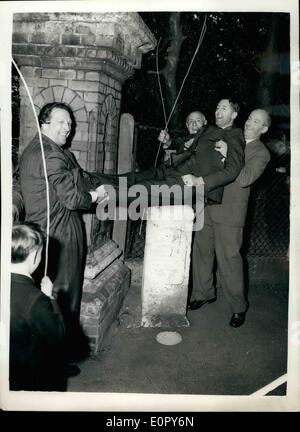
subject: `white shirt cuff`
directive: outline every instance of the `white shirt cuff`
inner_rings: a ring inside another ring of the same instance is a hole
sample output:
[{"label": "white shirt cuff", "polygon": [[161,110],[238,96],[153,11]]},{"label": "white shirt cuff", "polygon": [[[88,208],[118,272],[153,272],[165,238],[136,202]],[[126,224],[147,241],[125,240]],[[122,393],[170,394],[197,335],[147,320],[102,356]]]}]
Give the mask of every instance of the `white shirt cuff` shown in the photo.
[{"label": "white shirt cuff", "polygon": [[89,192],[92,198],[92,201],[93,203],[97,201],[98,195],[95,191],[91,191]]}]

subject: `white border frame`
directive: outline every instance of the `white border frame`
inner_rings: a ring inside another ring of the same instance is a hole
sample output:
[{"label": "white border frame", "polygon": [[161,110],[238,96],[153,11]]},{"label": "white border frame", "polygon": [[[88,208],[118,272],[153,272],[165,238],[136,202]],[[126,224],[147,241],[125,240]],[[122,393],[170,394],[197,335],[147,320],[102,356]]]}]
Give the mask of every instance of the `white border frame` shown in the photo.
[{"label": "white border frame", "polygon": [[[144,5],[139,1],[129,1],[111,0],[107,2],[103,1],[27,2],[0,2],[0,19],[2,38],[0,49],[0,99],[1,149],[2,184],[1,269],[1,278],[0,369],[7,372],[0,375],[0,407],[5,410],[34,411],[130,411],[134,412],[145,411],[182,411],[188,412],[215,411],[300,411],[300,293],[298,288],[299,278],[297,258],[300,256],[299,229],[297,222],[300,218],[299,205],[300,188],[299,175],[300,170],[299,97],[300,80],[299,73],[299,8],[297,0],[242,0],[212,0],[190,1],[184,4],[177,0],[163,2],[156,0]],[[290,267],[288,359],[287,388],[287,396],[261,396],[260,391],[248,396],[166,395],[99,393],[72,393],[12,392],[8,390],[8,349],[9,295],[10,277],[9,273],[10,257],[10,241],[12,205],[11,200],[12,193],[11,184],[7,179],[11,179],[11,146],[6,144],[11,142],[11,87],[10,83],[12,19],[13,13],[36,12],[69,12],[71,7],[72,12],[163,11],[185,11],[246,12],[287,12],[291,14],[291,153],[291,212],[290,235]]]}]

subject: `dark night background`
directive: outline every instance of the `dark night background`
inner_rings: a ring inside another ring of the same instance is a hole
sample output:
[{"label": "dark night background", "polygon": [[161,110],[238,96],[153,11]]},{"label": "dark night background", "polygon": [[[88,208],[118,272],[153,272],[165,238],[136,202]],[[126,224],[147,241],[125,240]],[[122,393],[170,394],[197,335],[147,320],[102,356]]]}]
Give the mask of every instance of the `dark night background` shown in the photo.
[{"label": "dark night background", "polygon": [[[214,123],[215,108],[219,100],[225,97],[232,97],[240,103],[241,111],[236,121],[237,126],[242,127],[250,112],[256,108],[266,108],[272,116],[272,124],[268,132],[261,137],[271,152],[271,161],[252,191],[252,200],[249,205],[247,229],[245,231],[244,251],[248,256],[261,257],[286,256],[289,243],[290,114],[290,15],[286,13],[246,13],[152,12],[139,13],[158,42],[161,37],[158,56],[160,71],[164,72],[170,56],[175,53],[171,46],[175,39],[182,42],[177,58],[170,59],[178,65],[175,69],[175,87],[172,98],[167,89],[164,73],[160,73],[163,96],[168,117],[196,48],[206,15],[207,30],[185,84],[169,126],[170,135],[184,133],[186,115],[196,109],[203,111],[210,123]],[[133,114],[136,124],[135,132],[136,140],[136,162],[139,169],[147,169],[153,166],[159,153],[159,163],[164,156],[157,138],[160,129],[165,128],[165,123],[156,70],[156,49],[143,55],[142,68],[136,70],[134,76],[123,84],[121,112]],[[144,244],[137,241],[141,236],[136,235],[132,254],[142,255]]]},{"label": "dark night background", "polygon": [[[290,89],[289,60],[290,45],[289,36],[290,17],[288,13],[223,13],[207,12],[207,30],[178,102],[177,109],[170,122],[170,129],[184,129],[186,116],[191,110],[199,109],[203,111],[210,122],[214,122],[214,112],[217,101],[224,97],[233,97],[240,103],[241,111],[237,125],[243,124],[250,111],[257,107],[268,107],[273,117],[273,123],[269,135],[280,136],[283,132],[289,140],[289,93]],[[168,12],[141,12],[140,15],[158,41],[161,36],[158,57],[159,69],[163,69],[170,54],[170,43],[177,37],[176,32],[179,28],[182,39],[175,76],[176,87],[175,94],[177,94],[196,48],[205,17],[205,13],[193,12],[172,13]],[[143,56],[142,68],[135,71],[135,75],[124,83],[122,99],[122,112],[132,113],[137,123],[164,128],[165,124],[156,71],[156,49]],[[173,103],[167,92],[163,76],[161,76],[162,89],[166,104],[167,118]],[[177,13],[178,28],[172,29],[169,19]]]}]

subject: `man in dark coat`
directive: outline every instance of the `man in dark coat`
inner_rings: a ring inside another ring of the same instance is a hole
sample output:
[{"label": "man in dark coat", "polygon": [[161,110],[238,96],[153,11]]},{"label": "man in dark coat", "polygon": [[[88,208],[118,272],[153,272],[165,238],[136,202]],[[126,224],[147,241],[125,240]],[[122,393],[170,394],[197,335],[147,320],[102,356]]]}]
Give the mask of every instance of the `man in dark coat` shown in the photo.
[{"label": "man in dark coat", "polygon": [[24,217],[24,207],[23,198],[21,193],[21,189],[18,177],[18,160],[17,151],[14,145],[12,148],[12,157],[13,179],[13,187],[12,214],[12,218],[14,223],[22,221]]},{"label": "man in dark coat", "polygon": [[64,321],[56,301],[52,295],[52,282],[47,276],[42,279],[41,290],[37,287],[31,275],[40,263],[45,234],[37,227],[32,224],[14,225],[12,231],[12,260],[10,316],[10,356],[9,360],[10,368],[9,378],[10,384],[10,390],[61,391],[66,390],[66,382],[64,358],[62,347],[65,335],[65,328]]},{"label": "man in dark coat", "polygon": [[[48,273],[54,284],[54,292],[57,296],[63,312],[66,322],[70,345],[69,350],[76,346],[77,331],[74,329],[79,329],[79,319],[84,263],[85,259],[83,226],[80,211],[91,208],[92,203],[104,197],[101,187],[94,191],[90,186],[87,192],[82,185],[88,180],[88,174],[83,171],[70,151],[64,147],[71,132],[74,121],[73,113],[67,105],[60,103],[49,103],[42,108],[39,115],[49,188],[50,214],[50,229],[49,262]],[[21,155],[19,168],[21,189],[25,207],[26,221],[38,223],[42,228],[46,230],[47,212],[46,183],[40,142],[38,133]]]},{"label": "man in dark coat", "polygon": [[[246,310],[248,306],[245,297],[244,288],[243,265],[242,258],[240,254],[243,238],[243,232],[247,211],[250,187],[261,175],[270,159],[269,152],[260,140],[261,135],[267,131],[270,125],[270,117],[266,111],[261,109],[256,109],[250,115],[245,124],[244,131],[246,141],[245,154],[245,164],[235,181],[225,186],[223,196],[222,203],[218,205],[212,205],[206,208],[204,217],[205,221],[203,230],[196,232],[193,247],[193,293],[190,309],[197,309],[215,299],[215,290],[213,284],[213,271],[215,255],[223,289],[233,313],[230,323],[231,327],[239,327],[244,323]],[[227,111],[230,116],[230,108],[225,101]]]}]

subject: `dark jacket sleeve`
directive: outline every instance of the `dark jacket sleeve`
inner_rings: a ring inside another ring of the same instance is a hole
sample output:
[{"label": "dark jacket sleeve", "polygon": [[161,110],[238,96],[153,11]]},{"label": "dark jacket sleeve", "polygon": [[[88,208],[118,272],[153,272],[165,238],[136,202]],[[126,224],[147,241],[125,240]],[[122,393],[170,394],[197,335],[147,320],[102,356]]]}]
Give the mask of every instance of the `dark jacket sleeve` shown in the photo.
[{"label": "dark jacket sleeve", "polygon": [[170,147],[169,145],[168,150],[174,150],[177,152],[175,153],[180,153],[184,152],[185,148],[184,147],[185,142],[187,139],[188,138],[178,137],[171,140],[171,142]]},{"label": "dark jacket sleeve", "polygon": [[227,142],[228,146],[227,156],[224,168],[213,173],[202,177],[205,183],[204,187],[206,192],[209,192],[220,186],[222,186],[234,181],[240,172],[244,165],[244,150],[245,144],[241,129],[237,129],[224,130],[224,135],[223,139]]},{"label": "dark jacket sleeve", "polygon": [[13,178],[13,201],[12,205],[13,217],[13,221],[15,222],[19,221],[23,218],[24,210],[24,203],[21,191],[21,188],[19,183],[17,179]]},{"label": "dark jacket sleeve", "polygon": [[47,174],[49,181],[55,188],[58,199],[67,209],[72,210],[86,209],[90,208],[92,201],[91,195],[80,187],[79,177],[82,175],[80,166],[70,169],[64,156],[63,153],[51,152],[46,156]]},{"label": "dark jacket sleeve", "polygon": [[59,342],[64,338],[65,334],[65,324],[59,309],[55,301],[51,301],[46,295],[42,295],[44,296],[39,296],[32,306],[31,311],[31,315],[32,325],[36,332],[43,340],[43,341],[51,344]]}]

